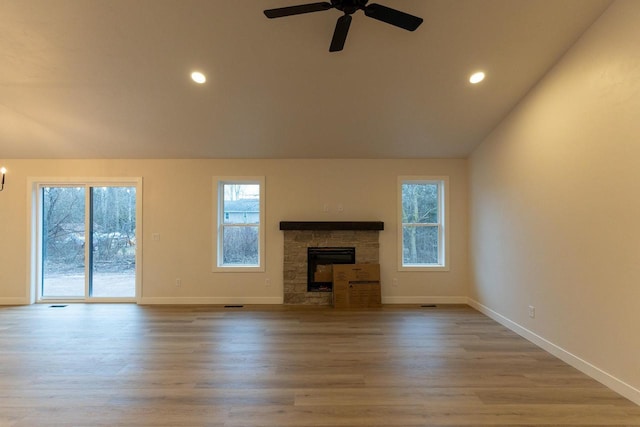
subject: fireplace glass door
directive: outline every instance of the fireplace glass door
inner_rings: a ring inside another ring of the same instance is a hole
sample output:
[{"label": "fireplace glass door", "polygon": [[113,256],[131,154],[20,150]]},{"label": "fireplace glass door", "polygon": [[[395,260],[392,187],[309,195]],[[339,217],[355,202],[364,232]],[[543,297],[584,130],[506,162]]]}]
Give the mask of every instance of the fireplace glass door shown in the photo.
[{"label": "fireplace glass door", "polygon": [[355,247],[308,247],[308,273],[307,292],[332,292],[332,264],[355,264]]}]

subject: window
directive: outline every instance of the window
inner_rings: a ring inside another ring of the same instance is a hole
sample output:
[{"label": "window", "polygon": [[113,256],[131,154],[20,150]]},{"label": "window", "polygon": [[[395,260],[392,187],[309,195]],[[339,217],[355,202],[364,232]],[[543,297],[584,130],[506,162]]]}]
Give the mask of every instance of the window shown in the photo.
[{"label": "window", "polygon": [[226,177],[218,177],[213,180],[216,189],[214,213],[216,211],[216,232],[214,248],[214,271],[264,271],[264,177],[244,177],[240,178]]},{"label": "window", "polygon": [[446,205],[446,197],[448,182],[447,177],[400,177],[398,182],[399,208],[399,270],[448,270],[447,260]]}]

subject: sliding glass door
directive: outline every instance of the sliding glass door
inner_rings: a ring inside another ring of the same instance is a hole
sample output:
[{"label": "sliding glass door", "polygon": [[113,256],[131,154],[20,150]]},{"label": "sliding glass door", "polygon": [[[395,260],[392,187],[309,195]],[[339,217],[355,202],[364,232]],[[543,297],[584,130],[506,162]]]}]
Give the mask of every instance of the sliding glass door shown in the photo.
[{"label": "sliding glass door", "polygon": [[39,300],[63,299],[67,300],[110,299],[132,299],[136,297],[137,223],[137,187],[133,185],[39,185],[41,253],[40,284]]},{"label": "sliding glass door", "polygon": [[92,243],[92,250],[90,255],[89,282],[89,294],[94,297],[135,297],[136,245],[136,211],[135,207],[136,195],[135,187],[91,187],[91,203],[90,220]]},{"label": "sliding glass door", "polygon": [[85,187],[44,187],[41,190],[42,208],[42,298],[52,297],[83,298],[85,294],[85,269],[86,265],[85,248],[86,232],[85,209]]}]

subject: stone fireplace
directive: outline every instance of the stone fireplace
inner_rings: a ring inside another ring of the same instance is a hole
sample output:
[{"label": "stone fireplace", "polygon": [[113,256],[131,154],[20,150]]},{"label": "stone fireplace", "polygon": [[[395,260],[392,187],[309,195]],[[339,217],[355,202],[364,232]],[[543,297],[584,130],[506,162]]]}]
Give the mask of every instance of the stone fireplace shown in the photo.
[{"label": "stone fireplace", "polygon": [[308,281],[308,247],[355,248],[355,263],[379,263],[379,231],[384,230],[384,224],[380,222],[286,222],[282,221],[279,228],[284,231],[284,263],[283,268],[284,304],[295,305],[332,305],[332,292],[311,292],[307,291]]}]

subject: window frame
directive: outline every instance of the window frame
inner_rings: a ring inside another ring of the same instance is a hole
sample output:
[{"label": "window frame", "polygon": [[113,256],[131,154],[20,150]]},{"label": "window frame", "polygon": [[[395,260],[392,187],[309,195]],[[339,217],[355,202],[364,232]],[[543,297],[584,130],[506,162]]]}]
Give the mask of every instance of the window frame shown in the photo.
[{"label": "window frame", "polygon": [[[265,272],[265,176],[215,176],[213,179],[213,245],[212,272]],[[229,184],[246,185],[259,185],[259,223],[255,224],[224,224],[224,186]],[[228,265],[223,264],[223,228],[230,226],[245,226],[258,227],[258,265],[252,265],[246,264],[242,265]]]},{"label": "window frame", "polygon": [[[398,251],[398,271],[449,271],[450,267],[449,242],[449,176],[399,176],[397,186],[397,195]],[[404,264],[404,226],[414,224],[412,223],[403,223],[402,188],[403,184],[436,184],[438,187],[438,223],[422,223],[418,226],[423,226],[438,227],[438,263],[432,264]]]}]

